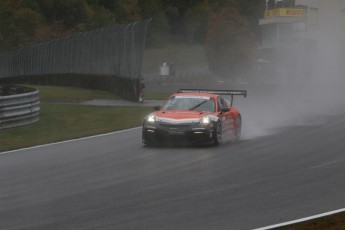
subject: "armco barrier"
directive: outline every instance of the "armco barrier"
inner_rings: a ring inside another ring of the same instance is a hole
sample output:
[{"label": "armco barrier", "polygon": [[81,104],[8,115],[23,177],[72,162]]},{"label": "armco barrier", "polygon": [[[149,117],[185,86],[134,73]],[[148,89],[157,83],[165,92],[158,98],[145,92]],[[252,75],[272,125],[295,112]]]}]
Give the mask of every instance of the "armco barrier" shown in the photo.
[{"label": "armco barrier", "polygon": [[0,86],[0,130],[3,129],[25,125],[33,123],[39,121],[39,113],[40,109],[39,104],[40,104],[39,97],[39,91],[36,89],[26,87],[10,85],[11,86]]}]

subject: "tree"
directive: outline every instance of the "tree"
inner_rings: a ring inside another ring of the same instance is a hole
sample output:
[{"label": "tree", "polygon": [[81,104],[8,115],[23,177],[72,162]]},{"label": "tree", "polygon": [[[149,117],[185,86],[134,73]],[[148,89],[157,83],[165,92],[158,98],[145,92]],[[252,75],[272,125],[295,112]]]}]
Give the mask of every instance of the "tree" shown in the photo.
[{"label": "tree", "polygon": [[186,13],[185,20],[187,33],[189,42],[194,42],[195,40],[200,41],[204,41],[206,37],[207,31],[208,16],[210,15],[211,11],[211,9],[209,5],[207,0],[204,0],[204,1],[188,9]]},{"label": "tree", "polygon": [[210,4],[213,8],[215,12],[219,11],[222,9],[230,7],[238,9],[241,15],[245,17],[246,17],[247,20],[251,29],[258,33],[259,31],[258,21],[263,15],[266,5],[266,0],[213,0],[209,2],[211,3]]},{"label": "tree", "polygon": [[[63,25],[64,29],[72,29],[81,24],[89,23],[90,18],[90,12],[87,3],[83,0],[36,0],[39,9],[41,14],[42,14],[48,24],[59,23]],[[33,5],[32,3],[29,5]]]},{"label": "tree", "polygon": [[14,47],[20,44],[20,36],[17,30],[17,26],[16,22],[17,22],[15,11],[6,1],[0,1],[0,42],[1,40],[0,46],[0,50],[5,50],[9,48],[10,47]]},{"label": "tree", "polygon": [[127,23],[139,20],[141,19],[139,3],[138,4],[139,0],[116,0],[118,1],[114,1],[115,7],[114,11],[116,16],[116,21],[120,23]]},{"label": "tree", "polygon": [[260,31],[259,26],[259,22],[258,24],[259,19],[263,17],[266,6],[266,4],[265,0],[237,0],[236,4],[233,6],[239,10],[240,14],[246,17],[248,21],[250,29],[254,31],[257,35]]},{"label": "tree", "polygon": [[72,28],[75,26],[80,25],[78,24],[88,23],[89,15],[86,7],[86,3],[82,0],[57,0],[59,1],[55,1],[54,8],[55,18],[53,19],[57,20],[61,20],[63,23],[67,28]]},{"label": "tree", "polygon": [[213,14],[209,22],[206,46],[208,60],[210,69],[214,72],[221,75],[235,74],[241,74],[243,70],[248,69],[252,63],[254,56],[254,52],[256,49],[256,44],[254,35],[249,29],[248,23],[245,17],[241,15],[237,9],[233,8],[225,8]]},{"label": "tree", "polygon": [[22,36],[28,39],[32,38],[35,36],[36,28],[40,25],[41,21],[41,15],[38,13],[29,8],[23,8],[18,10],[17,9],[16,15],[17,13],[18,26],[18,30],[21,32]]},{"label": "tree", "polygon": [[180,14],[178,8],[172,5],[166,5],[164,6],[163,7],[165,12],[165,16],[169,25],[169,32],[173,35],[180,34],[183,29],[181,30],[182,19],[180,16]]},{"label": "tree", "polygon": [[204,0],[161,0],[165,11],[165,13],[168,19],[170,27],[170,32],[174,35],[185,35],[186,33],[186,20],[185,22],[187,12],[192,8],[206,1]]},{"label": "tree", "polygon": [[147,45],[152,46],[158,46],[162,44],[166,39],[169,29],[169,24],[162,5],[161,0],[139,0],[139,5],[141,12],[141,17],[144,19],[149,19],[151,18],[152,20],[149,31],[150,31],[147,38]]},{"label": "tree", "polygon": [[[1,42],[0,46],[5,47],[16,47],[25,43],[36,42],[63,36],[79,31],[83,31],[97,28],[117,23],[122,24],[144,19],[152,18],[147,39],[147,45],[157,45],[167,40],[168,35],[187,37],[192,42],[204,42],[207,35],[209,15],[213,12],[217,14],[227,7],[237,8],[242,16],[241,17],[245,16],[252,30],[258,32],[258,19],[262,16],[265,5],[265,0],[0,0],[0,36]],[[283,0],[286,2],[293,2],[293,0]]]},{"label": "tree", "polygon": [[90,21],[89,28],[92,29],[103,27],[108,25],[112,25],[116,23],[116,16],[114,12],[100,5],[95,5],[92,7],[91,14],[92,16]]}]

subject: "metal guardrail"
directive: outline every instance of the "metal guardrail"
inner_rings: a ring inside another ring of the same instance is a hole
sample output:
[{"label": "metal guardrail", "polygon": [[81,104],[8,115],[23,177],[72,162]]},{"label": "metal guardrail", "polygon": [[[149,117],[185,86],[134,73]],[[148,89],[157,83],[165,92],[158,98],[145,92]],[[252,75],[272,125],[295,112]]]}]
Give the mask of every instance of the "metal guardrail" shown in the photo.
[{"label": "metal guardrail", "polygon": [[0,86],[0,130],[29,124],[39,121],[39,113],[40,109],[39,104],[40,104],[39,95],[39,91],[36,89],[25,87],[11,85],[9,86]]}]

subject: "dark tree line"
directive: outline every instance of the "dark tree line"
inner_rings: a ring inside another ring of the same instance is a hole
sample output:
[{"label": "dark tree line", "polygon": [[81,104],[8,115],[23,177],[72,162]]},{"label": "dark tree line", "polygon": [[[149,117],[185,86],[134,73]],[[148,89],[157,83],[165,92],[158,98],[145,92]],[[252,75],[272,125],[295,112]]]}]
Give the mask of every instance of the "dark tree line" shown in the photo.
[{"label": "dark tree line", "polygon": [[258,24],[258,19],[263,16],[266,0],[0,0],[0,52],[68,35],[77,32],[91,30],[113,24],[123,24],[139,20],[152,19],[147,40],[147,46],[156,46],[173,36],[192,43],[196,42],[205,44],[211,70],[224,74],[228,72],[239,72],[243,69],[247,69],[255,55],[257,35],[259,35]]},{"label": "dark tree line", "polygon": [[274,0],[268,0],[267,4],[267,8],[270,9],[282,7],[294,7],[295,5],[295,0],[284,0],[277,2]]},{"label": "dark tree line", "polygon": [[250,28],[255,32],[257,29],[257,20],[262,14],[264,8],[265,0],[156,0],[0,0],[0,51],[2,51],[29,44],[67,35],[76,32],[89,30],[113,24],[121,24],[139,20],[152,18],[151,30],[152,32],[151,42],[154,43],[167,36],[179,36],[187,39],[193,42],[205,42],[208,28],[208,20],[211,15],[229,7],[238,9],[239,13],[248,20]]}]

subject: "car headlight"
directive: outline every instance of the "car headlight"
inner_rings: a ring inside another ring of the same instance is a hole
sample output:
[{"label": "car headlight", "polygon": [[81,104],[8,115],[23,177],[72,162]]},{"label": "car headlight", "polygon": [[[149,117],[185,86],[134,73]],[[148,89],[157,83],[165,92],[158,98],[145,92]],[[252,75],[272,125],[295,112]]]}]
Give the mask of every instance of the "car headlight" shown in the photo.
[{"label": "car headlight", "polygon": [[147,121],[148,123],[152,124],[156,122],[156,116],[154,114],[150,114],[149,116],[148,114]]},{"label": "car headlight", "polygon": [[209,125],[211,122],[211,118],[209,116],[205,116],[200,119],[200,124],[204,126]]}]

